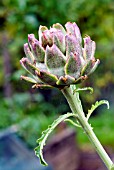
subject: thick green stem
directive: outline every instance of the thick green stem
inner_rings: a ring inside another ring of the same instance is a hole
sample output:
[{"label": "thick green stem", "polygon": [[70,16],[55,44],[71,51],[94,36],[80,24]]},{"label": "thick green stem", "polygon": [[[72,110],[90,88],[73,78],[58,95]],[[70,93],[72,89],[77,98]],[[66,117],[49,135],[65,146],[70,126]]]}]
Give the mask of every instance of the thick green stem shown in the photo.
[{"label": "thick green stem", "polygon": [[108,155],[100,143],[98,139],[94,133],[85,116],[82,108],[81,105],[79,98],[78,93],[75,94],[74,95],[72,90],[71,87],[68,88],[65,88],[61,90],[68,102],[73,113],[78,115],[78,120],[82,127],[85,132],[92,143],[95,149],[105,164],[108,169],[111,170],[112,166],[113,168],[113,163]]}]

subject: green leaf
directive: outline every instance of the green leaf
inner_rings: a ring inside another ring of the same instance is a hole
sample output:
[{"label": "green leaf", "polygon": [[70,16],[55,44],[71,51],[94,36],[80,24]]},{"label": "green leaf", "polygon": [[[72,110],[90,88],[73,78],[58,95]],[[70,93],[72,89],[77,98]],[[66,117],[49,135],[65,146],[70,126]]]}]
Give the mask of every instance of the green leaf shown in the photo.
[{"label": "green leaf", "polygon": [[86,87],[82,88],[78,88],[73,91],[73,94],[76,92],[89,90],[92,95],[93,91],[93,88],[91,87]]},{"label": "green leaf", "polygon": [[42,132],[42,136],[37,140],[38,145],[39,143],[38,147],[35,148],[35,152],[36,156],[38,156],[42,165],[47,166],[48,165],[44,159],[43,156],[43,147],[45,146],[46,142],[47,139],[50,134],[55,128],[58,124],[66,119],[71,116],[75,116],[74,115],[73,113],[69,113],[59,116],[59,118],[54,121],[48,128],[48,129]]},{"label": "green leaf", "polygon": [[88,110],[87,119],[88,120],[91,115],[96,108],[103,104],[106,104],[107,105],[107,109],[109,109],[109,102],[106,100],[103,100],[99,101],[95,101],[97,102],[93,105],[92,106],[90,110]]},{"label": "green leaf", "polygon": [[66,119],[63,121],[68,122],[69,122],[73,125],[77,127],[81,127],[81,126],[78,121],[76,124],[73,120],[69,119]]}]

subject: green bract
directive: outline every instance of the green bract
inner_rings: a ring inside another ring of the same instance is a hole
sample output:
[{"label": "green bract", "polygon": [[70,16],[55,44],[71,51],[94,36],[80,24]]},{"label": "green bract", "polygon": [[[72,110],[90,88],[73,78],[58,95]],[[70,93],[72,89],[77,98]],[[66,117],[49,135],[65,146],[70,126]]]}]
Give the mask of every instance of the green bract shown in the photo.
[{"label": "green bract", "polygon": [[63,87],[68,86],[71,84],[75,84],[79,83],[83,80],[85,80],[88,76],[90,74],[94,71],[99,63],[99,59],[95,60],[94,55],[96,46],[94,41],[92,41],[90,37],[86,36],[84,39],[84,47],[82,47],[82,40],[81,36],[80,31],[76,23],[67,22],[65,26],[66,30],[63,27],[63,26],[58,23],[53,25],[50,29],[44,26],[40,26],[39,29],[39,41],[35,38],[34,34],[29,34],[28,37],[28,43],[24,44],[24,49],[26,56],[26,58],[22,58],[20,61],[21,65],[29,72],[31,76],[30,77],[22,76],[20,77],[23,79],[32,83],[34,83],[34,87],[39,87],[41,88],[50,87],[65,88]]}]

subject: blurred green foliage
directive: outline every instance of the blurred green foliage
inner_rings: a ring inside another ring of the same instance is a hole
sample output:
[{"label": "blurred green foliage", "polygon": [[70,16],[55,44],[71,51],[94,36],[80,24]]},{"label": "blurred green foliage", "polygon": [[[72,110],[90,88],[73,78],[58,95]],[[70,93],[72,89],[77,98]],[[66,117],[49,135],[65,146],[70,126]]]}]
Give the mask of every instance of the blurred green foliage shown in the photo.
[{"label": "blurred green foliage", "polygon": [[[66,105],[59,102],[58,107],[59,111],[56,106],[57,99],[59,101],[60,97],[54,94],[53,96],[53,105],[46,102],[42,95],[38,92],[34,97],[34,101],[31,101],[31,97],[29,92],[26,92],[31,89],[31,86],[24,82],[20,81],[20,75],[26,73],[21,67],[19,61],[24,55],[23,49],[23,45],[27,40],[27,34],[32,33],[37,37],[37,33],[39,25],[45,25],[49,27],[54,23],[58,22],[64,25],[68,21],[73,21],[77,23],[81,30],[83,38],[86,34],[91,36],[91,38],[97,43],[96,58],[101,59],[101,64],[93,75],[85,82],[80,86],[92,86],[95,90],[93,95],[86,93],[81,93],[81,97],[83,102],[85,106],[85,111],[87,106],[92,103],[97,99],[107,99],[113,104],[114,98],[111,92],[114,92],[113,88],[114,84],[114,0],[97,0],[93,1],[89,0],[63,0],[65,1],[57,0],[31,0],[0,0],[0,45],[3,46],[3,36],[5,35],[7,38],[6,46],[11,60],[11,74],[9,80],[12,85],[13,92],[13,96],[9,99],[5,99],[2,92],[0,94],[2,99],[0,102],[0,117],[3,119],[0,122],[0,128],[6,127],[14,123],[20,123],[23,130],[19,133],[28,141],[30,145],[33,145],[34,138],[35,137],[31,138],[32,134],[40,133],[38,129],[44,130],[43,128],[52,120],[56,113],[63,112],[67,110]],[[0,48],[0,86],[1,92],[3,89],[6,77],[4,70],[4,63],[3,59],[4,57],[2,48]]]},{"label": "blurred green foliage", "polygon": [[0,124],[0,128],[1,130],[10,126],[14,124],[18,126],[19,127],[18,134],[27,142],[29,146],[34,147],[36,144],[36,139],[41,136],[41,132],[45,130],[53,121],[56,117],[57,118],[60,113],[65,112],[69,109],[68,108],[67,105],[61,105],[64,106],[63,108],[59,106],[57,108],[57,102],[55,107],[54,103],[46,102],[42,94],[41,93],[35,94],[31,94],[27,92],[25,93],[15,93],[12,97],[12,99],[6,98],[0,101],[0,117],[1,119]]}]

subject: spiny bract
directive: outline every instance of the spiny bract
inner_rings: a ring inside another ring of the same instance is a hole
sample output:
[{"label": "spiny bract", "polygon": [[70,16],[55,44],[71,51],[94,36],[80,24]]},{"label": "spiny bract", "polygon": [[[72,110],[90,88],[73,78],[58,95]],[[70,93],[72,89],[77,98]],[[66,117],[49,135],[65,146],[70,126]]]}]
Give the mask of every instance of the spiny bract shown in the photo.
[{"label": "spiny bract", "polygon": [[28,43],[24,44],[24,51],[26,55],[26,58],[22,58],[20,61],[21,65],[28,71],[31,76],[30,77],[22,76],[20,77],[23,79],[32,83],[34,83],[34,87],[38,87],[42,88],[49,87],[65,88],[63,87],[68,86],[71,84],[75,84],[79,83],[83,80],[85,80],[88,76],[90,74],[95,70],[99,63],[99,59],[95,60],[94,55],[96,46],[95,42],[91,40],[92,39],[88,36],[87,35],[84,39],[84,47],[82,47],[82,39],[79,28],[78,27],[76,23],[67,22],[65,25],[66,31],[64,28],[61,24],[57,23],[53,25],[50,29],[44,26],[40,26],[39,29],[39,41],[35,38],[34,34],[29,34],[28,37]]}]

